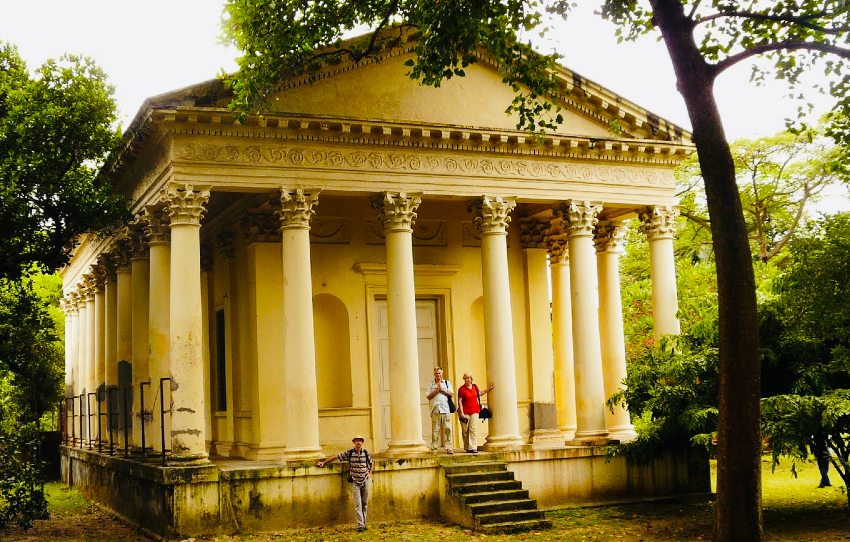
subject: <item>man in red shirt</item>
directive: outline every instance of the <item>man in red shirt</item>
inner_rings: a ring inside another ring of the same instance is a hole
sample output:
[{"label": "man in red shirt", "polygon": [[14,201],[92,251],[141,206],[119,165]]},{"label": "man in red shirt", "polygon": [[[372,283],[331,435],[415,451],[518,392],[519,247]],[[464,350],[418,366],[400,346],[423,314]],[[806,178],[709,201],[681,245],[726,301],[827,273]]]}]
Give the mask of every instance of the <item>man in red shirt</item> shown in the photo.
[{"label": "man in red shirt", "polygon": [[464,384],[458,388],[457,395],[457,412],[461,425],[464,445],[464,449],[468,452],[473,454],[478,452],[477,447],[476,424],[479,418],[479,414],[481,409],[480,396],[488,393],[495,387],[491,382],[487,389],[482,391],[474,384],[470,373],[464,373],[463,378]]}]

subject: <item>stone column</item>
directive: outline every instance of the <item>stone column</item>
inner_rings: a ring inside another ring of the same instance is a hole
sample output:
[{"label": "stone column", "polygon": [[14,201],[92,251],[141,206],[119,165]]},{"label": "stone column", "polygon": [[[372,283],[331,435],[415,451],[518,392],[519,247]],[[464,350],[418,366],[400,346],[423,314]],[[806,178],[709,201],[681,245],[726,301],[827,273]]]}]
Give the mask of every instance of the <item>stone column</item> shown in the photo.
[{"label": "stone column", "polygon": [[84,281],[77,285],[75,296],[78,311],[77,328],[77,358],[75,368],[75,394],[79,395],[84,392],[87,384],[85,373],[87,341],[87,337],[86,326],[88,321],[87,316],[85,284]]},{"label": "stone column", "polygon": [[[119,257],[116,261],[117,265],[117,304],[116,327],[117,340],[116,353],[118,362],[130,362],[132,355],[132,280],[130,259],[132,250],[127,240],[120,247]],[[117,365],[115,371],[115,382],[117,385]]]},{"label": "stone column", "polygon": [[106,379],[105,348],[106,330],[105,332],[106,316],[106,301],[105,294],[106,272],[105,268],[99,264],[94,264],[92,272],[94,276],[94,309],[95,313],[94,332],[94,364],[93,368],[94,376],[94,388],[99,391],[98,401],[103,401],[105,397],[105,393],[101,391]]},{"label": "stone column", "polygon": [[108,386],[117,384],[117,308],[118,298],[116,269],[114,250],[110,253],[104,254],[100,261],[106,271],[105,294],[105,381]]},{"label": "stone column", "polygon": [[65,355],[66,359],[65,368],[65,398],[73,396],[76,392],[77,364],[78,356],[77,352],[78,348],[78,312],[76,296],[75,292],[70,292],[64,299],[64,307],[66,318],[65,341]]},{"label": "stone column", "polygon": [[[94,276],[90,274],[85,276],[86,284],[85,291],[85,313],[86,317],[85,328],[85,354],[83,371],[84,391],[83,405],[86,415],[90,413],[96,413],[97,404],[94,396],[90,396],[87,394],[96,392],[95,355],[96,314],[95,303],[96,286]],[[97,426],[95,417],[83,421],[87,439],[92,440],[96,437]]]},{"label": "stone column", "polygon": [[567,236],[560,227],[546,238],[549,255],[552,294],[552,318],[556,400],[558,427],[565,441],[574,440],[577,427],[576,414],[576,398],[572,328],[571,298],[568,243]]},{"label": "stone column", "polygon": [[680,325],[677,316],[678,308],[674,250],[673,241],[676,229],[677,210],[671,206],[650,206],[640,216],[650,249],[650,275],[652,287],[652,298],[654,321],[654,333],[655,343],[659,344],[662,335],[680,334]]},{"label": "stone column", "polygon": [[[138,413],[140,402],[139,397],[140,383],[150,379],[149,359],[150,341],[149,336],[150,314],[150,272],[148,258],[147,233],[143,228],[143,222],[137,222],[131,233],[130,277],[131,281],[130,295],[131,319],[131,351],[132,375],[131,379],[132,389],[130,396],[132,400],[130,407],[132,414],[132,442],[135,447],[141,447],[141,428],[142,420]],[[146,434],[147,446],[150,441]]]},{"label": "stone column", "polygon": [[145,402],[145,410],[150,412],[151,416],[146,418],[146,444],[159,451],[161,447],[158,431],[161,425],[159,419],[159,403],[154,403],[154,397],[158,401],[159,378],[170,376],[170,353],[169,349],[170,333],[170,280],[171,254],[168,218],[161,207],[151,206],[145,209],[145,223],[149,240],[149,283],[148,294],[149,304],[148,315],[149,319],[148,334],[149,347],[148,351],[150,387],[146,389]]},{"label": "stone column", "polygon": [[387,452],[390,456],[417,453],[427,450],[423,437],[419,391],[420,391],[412,238],[412,230],[422,198],[417,194],[393,193],[386,192],[375,198],[372,202],[384,227],[387,263],[388,355],[389,359],[391,438]]},{"label": "stone column", "polygon": [[210,195],[209,189],[197,189],[190,184],[171,185],[165,192],[164,199],[167,203],[171,229],[170,310],[169,329],[171,377],[171,460],[183,462],[206,462],[208,455],[205,447],[204,418],[206,399],[203,393],[203,381],[202,316],[200,274],[200,222],[206,211],[205,207]]},{"label": "stone column", "polygon": [[605,415],[605,402],[599,322],[599,304],[596,262],[594,251],[593,232],[601,206],[585,201],[567,201],[562,213],[567,222],[570,263],[573,338],[576,393],[577,428],[575,437],[578,442],[585,442],[608,436]]},{"label": "stone column", "polygon": [[315,344],[312,297],[312,280],[309,232],[311,218],[318,200],[318,190],[281,189],[280,227],[282,236],[283,287],[283,351],[284,397],[281,421],[284,425],[284,458],[289,461],[315,459],[323,456],[319,443],[318,398],[316,375]]},{"label": "stone column", "polygon": [[528,338],[528,348],[531,382],[531,401],[530,408],[531,430],[530,441],[533,446],[541,448],[563,445],[564,439],[558,428],[554,376],[553,341],[547,262],[547,253],[545,245],[545,232],[549,226],[549,222],[530,218],[523,218],[520,222],[520,241],[525,259],[526,322]]},{"label": "stone column", "polygon": [[210,378],[210,314],[209,276],[212,269],[212,259],[208,246],[201,245],[201,278],[202,325],[203,333],[202,338],[203,366],[204,370],[203,381],[203,393],[205,398],[210,401],[204,413],[205,423],[205,449],[210,452],[212,429],[212,418]]},{"label": "stone column", "polygon": [[[605,396],[606,400],[623,388],[623,381],[626,377],[626,355],[619,267],[619,244],[623,235],[623,226],[620,222],[604,221],[597,224],[595,231],[595,240],[599,278],[600,319],[600,330]],[[622,441],[632,441],[637,435],[631,422],[629,412],[621,404],[612,409],[605,408],[606,422],[610,437]]]},{"label": "stone column", "polygon": [[507,230],[510,219],[509,213],[516,207],[515,199],[485,196],[474,203],[475,223],[480,232],[481,242],[485,338],[485,356],[488,379],[495,383],[495,388],[488,396],[490,406],[495,415],[489,422],[489,434],[483,447],[487,450],[500,450],[522,445],[519,429],[517,406],[516,375],[514,353],[513,327],[507,252]]}]

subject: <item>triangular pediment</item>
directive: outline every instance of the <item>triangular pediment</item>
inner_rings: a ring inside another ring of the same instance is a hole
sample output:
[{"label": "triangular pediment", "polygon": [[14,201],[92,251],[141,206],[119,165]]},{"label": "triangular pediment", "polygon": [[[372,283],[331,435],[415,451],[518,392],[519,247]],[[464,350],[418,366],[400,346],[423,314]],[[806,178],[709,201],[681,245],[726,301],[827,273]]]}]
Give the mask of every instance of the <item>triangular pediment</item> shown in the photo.
[{"label": "triangular pediment", "polygon": [[[410,55],[398,55],[376,62],[341,68],[313,82],[305,82],[283,89],[270,99],[270,113],[281,113],[378,120],[510,130],[516,129],[518,116],[504,113],[515,95],[496,70],[481,61],[465,69],[466,76],[444,80],[440,87],[424,86],[406,76],[409,69],[404,63]],[[603,123],[565,107],[562,111],[565,121],[558,131],[571,134],[593,137],[611,137],[610,124]]]}]

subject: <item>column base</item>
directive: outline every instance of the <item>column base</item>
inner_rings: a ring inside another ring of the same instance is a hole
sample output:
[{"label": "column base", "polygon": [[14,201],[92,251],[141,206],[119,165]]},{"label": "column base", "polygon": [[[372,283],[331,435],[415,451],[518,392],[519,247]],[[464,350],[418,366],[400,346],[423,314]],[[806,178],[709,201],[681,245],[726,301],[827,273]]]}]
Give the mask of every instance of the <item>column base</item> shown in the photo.
[{"label": "column base", "polygon": [[613,443],[607,430],[585,430],[583,431],[577,431],[574,438],[569,443],[570,445],[579,446],[601,446]]},{"label": "column base", "polygon": [[249,447],[245,454],[245,459],[259,461],[276,460],[286,456],[286,449],[284,445],[280,444],[261,444]]},{"label": "column base", "polygon": [[565,439],[562,433],[556,429],[541,429],[537,430],[532,430],[530,441],[532,449],[542,449],[559,447],[563,447],[565,443]]},{"label": "column base", "polygon": [[169,455],[166,459],[168,465],[182,466],[197,465],[201,465],[210,463],[208,454],[205,452],[189,452]]},{"label": "column base", "polygon": [[562,426],[558,428],[563,437],[565,442],[571,441],[575,438],[577,427],[575,426]]},{"label": "column base", "polygon": [[609,427],[609,434],[610,438],[618,440],[621,442],[631,442],[638,437],[633,425],[629,424],[625,424],[625,425]]},{"label": "column base", "polygon": [[388,448],[385,452],[386,455],[392,457],[396,457],[416,455],[426,453],[430,450],[423,440],[416,441],[391,441],[388,446]]},{"label": "column base", "polygon": [[521,448],[524,443],[522,437],[518,435],[501,435],[493,436],[491,435],[486,438],[485,443],[482,447],[484,451],[503,451],[517,449]]},{"label": "column base", "polygon": [[320,447],[309,447],[295,448],[289,447],[291,448],[284,448],[283,453],[283,460],[287,462],[309,461],[321,459],[325,456]]}]

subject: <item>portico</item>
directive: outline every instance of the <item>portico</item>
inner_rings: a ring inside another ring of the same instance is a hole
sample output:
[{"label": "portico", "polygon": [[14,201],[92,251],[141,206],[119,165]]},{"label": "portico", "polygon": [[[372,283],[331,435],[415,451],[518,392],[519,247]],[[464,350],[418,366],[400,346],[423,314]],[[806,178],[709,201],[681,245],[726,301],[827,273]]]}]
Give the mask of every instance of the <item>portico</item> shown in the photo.
[{"label": "portico", "polygon": [[[372,453],[399,459],[426,456],[429,427],[424,389],[434,365],[439,365],[456,388],[467,371],[481,384],[496,383],[486,400],[496,416],[482,427],[484,450],[501,454],[585,446],[636,436],[627,410],[609,411],[604,401],[621,387],[626,365],[619,274],[619,242],[624,224],[637,218],[650,243],[655,334],[678,333],[673,237],[675,212],[672,168],[692,151],[688,133],[564,69],[566,131],[537,138],[517,131],[492,103],[469,96],[506,96],[496,73],[482,61],[461,85],[451,82],[439,91],[410,84],[402,89],[381,86],[402,66],[408,52],[395,51],[379,64],[340,67],[281,88],[280,108],[238,125],[226,107],[228,93],[215,81],[149,99],[134,121],[122,151],[103,173],[130,199],[135,218],[113,237],[83,237],[64,273],[67,387],[77,415],[99,399],[87,393],[116,386],[129,403],[131,425],[111,424],[117,433],[126,432],[135,454],[147,449],[165,453],[169,465],[208,465],[211,460],[272,461],[293,470],[348,444],[352,433],[365,434]],[[342,108],[341,100],[355,89],[363,96]],[[437,98],[447,106],[439,111],[424,106]],[[616,136],[608,130],[613,119],[625,128]],[[369,96],[383,96],[383,110]]]}]

